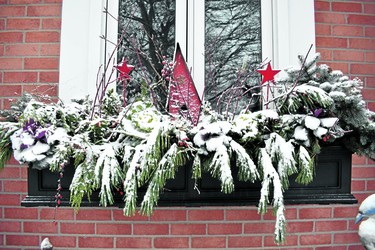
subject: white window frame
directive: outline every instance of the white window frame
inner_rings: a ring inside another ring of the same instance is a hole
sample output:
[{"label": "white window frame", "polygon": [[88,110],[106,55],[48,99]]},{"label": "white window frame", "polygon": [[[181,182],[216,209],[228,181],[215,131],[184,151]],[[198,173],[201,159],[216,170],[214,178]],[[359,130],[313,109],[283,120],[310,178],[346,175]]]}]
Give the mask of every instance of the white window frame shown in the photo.
[{"label": "white window frame", "polygon": [[[107,4],[109,12],[114,16],[118,16],[118,0],[64,0],[62,14],[59,97],[64,101],[68,101],[73,98],[81,98],[87,95],[93,98],[96,92],[96,82],[98,70],[108,56],[104,52],[106,47],[109,52],[113,50],[113,45],[99,38],[105,31],[107,25],[107,39],[112,42],[117,41],[117,22],[112,18],[107,18],[103,10]],[[291,65],[298,65],[297,54],[305,55],[312,43],[314,45],[310,54],[315,54],[315,35],[314,0],[261,0],[262,44],[262,57],[272,61],[273,68],[281,69]],[[199,94],[202,96],[204,91],[204,34],[204,0],[177,0],[176,5],[176,42],[179,42],[190,69]],[[188,25],[180,25],[188,19]]]}]

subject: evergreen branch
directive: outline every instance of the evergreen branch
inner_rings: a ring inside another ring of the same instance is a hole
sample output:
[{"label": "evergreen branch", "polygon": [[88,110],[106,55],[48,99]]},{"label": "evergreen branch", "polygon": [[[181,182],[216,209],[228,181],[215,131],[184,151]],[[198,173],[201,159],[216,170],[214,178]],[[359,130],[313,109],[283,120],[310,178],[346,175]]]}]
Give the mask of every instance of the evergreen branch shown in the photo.
[{"label": "evergreen branch", "polygon": [[145,144],[141,144],[135,147],[135,152],[131,161],[130,166],[127,172],[126,173],[125,179],[123,184],[124,188],[125,197],[124,201],[125,203],[124,210],[124,215],[129,216],[134,215],[136,210],[137,188],[137,172],[140,168],[140,162],[141,164],[143,154],[142,153],[144,150]]},{"label": "evergreen branch", "polygon": [[13,134],[18,128],[16,124],[10,123],[0,123],[0,170],[3,169],[6,163],[11,157],[13,150],[12,151],[12,146],[11,137]]},{"label": "evergreen branch", "polygon": [[236,165],[239,169],[238,176],[239,180],[244,181],[249,181],[253,182],[259,178],[259,174],[253,161],[250,157],[245,148],[243,148],[240,144],[233,140],[229,143],[231,148],[235,153],[236,157]]},{"label": "evergreen branch", "polygon": [[299,149],[298,156],[298,164],[300,168],[299,172],[296,179],[297,183],[308,185],[313,179],[314,175],[314,158],[311,158],[306,148],[301,145]]},{"label": "evergreen branch", "polygon": [[226,193],[230,193],[234,191],[233,176],[232,178],[230,163],[230,159],[227,148],[223,145],[219,147],[218,147],[214,155],[211,163],[208,167],[209,172],[211,173],[212,177],[217,178],[221,181],[221,192]]},{"label": "evergreen branch", "polygon": [[170,179],[174,179],[177,167],[183,165],[185,161],[182,151],[179,151],[177,144],[174,143],[162,158],[159,163],[157,169],[152,177],[143,200],[141,204],[141,213],[146,215],[150,215],[153,211],[160,197],[160,193],[162,192],[167,180]]}]

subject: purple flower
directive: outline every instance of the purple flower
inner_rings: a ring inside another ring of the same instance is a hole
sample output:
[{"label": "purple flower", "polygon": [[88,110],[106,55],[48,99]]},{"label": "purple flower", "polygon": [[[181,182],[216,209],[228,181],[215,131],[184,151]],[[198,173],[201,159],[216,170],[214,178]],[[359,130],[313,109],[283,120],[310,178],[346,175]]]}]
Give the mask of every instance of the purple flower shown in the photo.
[{"label": "purple flower", "polygon": [[314,117],[318,117],[323,113],[323,109],[321,108],[317,109],[315,109],[313,113]]},{"label": "purple flower", "polygon": [[37,124],[35,122],[31,117],[25,124],[23,128],[23,131],[27,131],[31,133],[32,134],[34,134],[37,128]]}]

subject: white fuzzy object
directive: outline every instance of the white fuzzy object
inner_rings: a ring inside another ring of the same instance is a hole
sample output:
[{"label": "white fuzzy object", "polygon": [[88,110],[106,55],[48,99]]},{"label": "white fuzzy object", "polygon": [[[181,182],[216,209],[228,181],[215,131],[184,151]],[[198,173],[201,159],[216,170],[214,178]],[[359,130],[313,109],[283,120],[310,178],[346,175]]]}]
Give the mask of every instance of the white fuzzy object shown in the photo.
[{"label": "white fuzzy object", "polygon": [[40,249],[43,250],[51,250],[53,249],[53,245],[50,242],[48,237],[46,238],[44,238],[40,245]]},{"label": "white fuzzy object", "polygon": [[[360,223],[358,234],[363,245],[366,249],[371,250],[375,250],[375,194],[371,194],[373,195],[368,196],[362,203],[359,208],[359,212],[356,218],[356,223]],[[363,221],[362,220],[367,218],[367,220]]]}]

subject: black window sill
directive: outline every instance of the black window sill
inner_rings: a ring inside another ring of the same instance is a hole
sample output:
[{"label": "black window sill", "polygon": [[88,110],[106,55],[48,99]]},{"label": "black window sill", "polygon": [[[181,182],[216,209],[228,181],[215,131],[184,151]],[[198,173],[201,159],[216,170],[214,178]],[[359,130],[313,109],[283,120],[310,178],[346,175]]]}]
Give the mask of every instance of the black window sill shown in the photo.
[{"label": "black window sill", "polygon": [[[318,156],[317,164],[315,169],[316,174],[313,182],[306,186],[295,183],[293,176],[290,179],[290,187],[285,193],[284,199],[286,204],[353,204],[358,202],[351,193],[351,152],[340,146],[330,146],[322,149],[322,152]],[[224,194],[220,192],[220,184],[218,180],[213,179],[207,174],[202,176],[202,180],[198,184],[200,195],[194,188],[194,180],[191,179],[191,171],[189,167],[183,167],[179,169],[175,179],[168,182],[165,191],[161,196],[158,206],[216,206],[257,205],[259,201],[261,182],[254,183],[242,182],[235,179],[235,191],[231,194]],[[41,171],[29,168],[28,171],[28,194],[20,205],[28,207],[43,206],[56,206],[55,198],[58,175],[47,170]],[[67,167],[62,182],[63,190],[61,193],[63,197],[61,201],[61,206],[69,206],[69,193],[68,189],[74,173],[74,169]],[[90,203],[87,199],[82,202],[81,206],[99,206],[98,192],[93,194]],[[120,194],[115,194],[115,205],[120,207],[124,205]],[[143,198],[142,190],[140,191],[138,197]],[[233,177],[237,174],[233,172]]]}]

